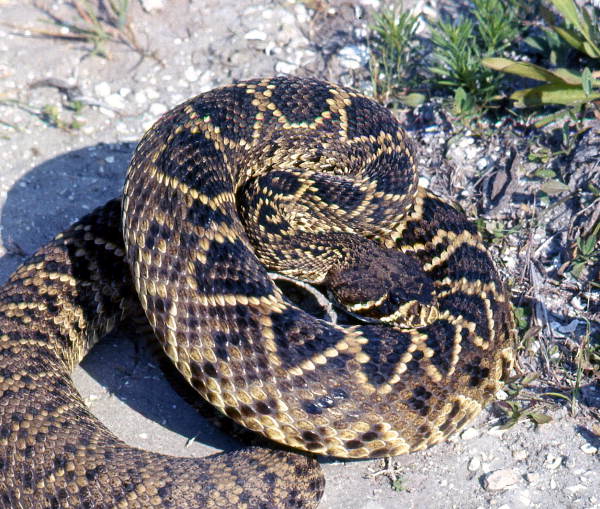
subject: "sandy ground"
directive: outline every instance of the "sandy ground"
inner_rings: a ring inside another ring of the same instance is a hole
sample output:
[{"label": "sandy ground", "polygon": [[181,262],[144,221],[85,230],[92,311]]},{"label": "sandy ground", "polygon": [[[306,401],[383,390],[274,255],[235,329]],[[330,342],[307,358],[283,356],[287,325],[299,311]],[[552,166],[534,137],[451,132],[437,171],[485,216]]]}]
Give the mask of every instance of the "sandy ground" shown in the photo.
[{"label": "sandy ground", "polygon": [[[165,9],[147,12],[135,1],[130,19],[138,44],[146,56],[124,45],[107,44],[111,59],[90,55],[90,43],[44,38],[12,27],[58,30],[40,20],[49,19],[29,1],[0,0],[0,178],[1,235],[0,277],[2,281],[38,247],[77,218],[119,193],[128,161],[137,139],[162,112],[188,97],[233,80],[277,73],[309,74],[342,82],[352,73],[352,59],[361,56],[335,39],[340,35],[333,28],[327,37],[311,29],[310,13],[303,4],[271,1],[164,0]],[[429,450],[399,458],[386,468],[383,461],[342,462],[322,459],[328,486],[321,507],[332,509],[487,507],[515,508],[548,507],[600,508],[599,442],[582,419],[572,418],[565,409],[556,409],[551,423],[537,427],[525,420],[506,432],[497,428],[498,417],[487,411],[461,436]],[[179,455],[196,456],[241,446],[204,421],[170,388],[152,358],[134,338],[118,333],[96,347],[75,373],[77,384],[93,411],[124,441],[144,448]],[[338,19],[361,15],[361,3],[340,5],[328,15],[333,26]],[[77,19],[64,1],[38,2],[54,15]],[[85,107],[75,112],[66,108],[66,96],[49,78],[60,80]],[[43,117],[42,112],[57,111],[59,126]],[[483,482],[490,477],[501,484],[497,490]],[[400,478],[392,487],[389,477]]]}]

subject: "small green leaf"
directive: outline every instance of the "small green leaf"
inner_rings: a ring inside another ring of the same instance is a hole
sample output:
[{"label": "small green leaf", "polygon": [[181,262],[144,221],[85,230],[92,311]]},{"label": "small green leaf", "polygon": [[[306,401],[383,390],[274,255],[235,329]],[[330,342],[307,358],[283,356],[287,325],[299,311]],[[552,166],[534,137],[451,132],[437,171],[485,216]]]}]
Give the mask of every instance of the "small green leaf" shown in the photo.
[{"label": "small green leaf", "polygon": [[538,177],[547,178],[551,178],[556,176],[556,174],[553,170],[549,169],[540,169],[535,171],[534,175]]},{"label": "small green leaf", "polygon": [[514,312],[515,317],[517,322],[517,327],[521,330],[525,330],[529,323],[529,314],[530,316],[529,310],[523,307],[515,307]]},{"label": "small green leaf", "polygon": [[518,420],[518,418],[509,418],[506,423],[502,424],[503,425],[498,426],[498,429],[503,430],[507,430],[513,427],[517,424]]},{"label": "small green leaf", "polygon": [[482,64],[492,69],[503,72],[513,74],[538,81],[558,84],[574,84],[578,85],[579,81],[575,83],[571,83],[571,80],[566,80],[564,77],[537,65],[529,63],[512,61],[504,58],[483,58]]},{"label": "small green leaf", "polygon": [[400,478],[395,480],[392,483],[392,489],[395,491],[400,492],[405,490],[404,483],[403,479]]},{"label": "small green leaf", "polygon": [[586,262],[574,262],[571,268],[571,273],[576,279],[580,279],[584,269],[586,265]]},{"label": "small green leaf", "polygon": [[545,49],[542,45],[540,38],[531,36],[524,38],[524,42],[533,49],[541,53],[541,52],[545,51]]},{"label": "small green leaf", "polygon": [[577,7],[573,0],[550,0],[561,14],[565,18],[567,22],[574,26],[582,33],[584,33],[584,28],[581,23]]},{"label": "small green leaf", "polygon": [[427,97],[423,94],[417,93],[410,93],[404,96],[400,96],[397,98],[399,102],[407,106],[415,107],[420,105],[424,103]]},{"label": "small green leaf", "polygon": [[578,51],[585,53],[585,46],[584,48],[585,40],[580,39],[580,34],[574,30],[567,29],[563,27],[555,26],[551,26],[552,29],[566,42],[572,47]]},{"label": "small green leaf", "polygon": [[585,53],[592,58],[600,58],[600,48],[590,41],[587,41],[583,43],[584,49],[584,53]]},{"label": "small green leaf", "polygon": [[584,239],[578,239],[577,243],[579,248],[581,252],[584,256],[589,256],[593,253],[595,245],[597,240],[595,235],[590,235]]},{"label": "small green leaf", "polygon": [[565,184],[556,179],[553,179],[546,182],[541,186],[541,190],[547,194],[553,196],[561,193],[566,191],[570,191],[570,188]]},{"label": "small green leaf", "polygon": [[532,419],[535,423],[539,425],[548,423],[552,421],[552,418],[548,415],[536,412],[528,412],[527,415],[530,419]]},{"label": "small green leaf", "polygon": [[536,127],[540,128],[550,124],[562,118],[568,114],[569,110],[565,109],[561,109],[563,110],[539,117],[535,123]]},{"label": "small green leaf", "polygon": [[533,107],[552,104],[566,106],[570,106],[587,103],[594,100],[600,99],[600,93],[596,92],[586,95],[580,85],[553,84],[549,84],[532,88],[520,90],[515,92],[510,96],[515,102],[515,106],[520,107]]}]

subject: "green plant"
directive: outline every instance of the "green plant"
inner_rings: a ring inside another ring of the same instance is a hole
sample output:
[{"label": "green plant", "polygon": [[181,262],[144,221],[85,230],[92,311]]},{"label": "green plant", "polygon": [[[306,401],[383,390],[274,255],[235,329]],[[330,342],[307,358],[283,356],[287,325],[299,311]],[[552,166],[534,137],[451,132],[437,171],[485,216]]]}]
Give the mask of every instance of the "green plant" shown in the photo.
[{"label": "green plant", "polygon": [[418,19],[408,11],[403,11],[398,5],[374,14],[373,23],[370,27],[372,34],[370,46],[371,55],[370,64],[370,72],[374,95],[378,100],[387,103],[394,99],[407,104],[415,105],[424,102],[424,96],[416,93],[404,94],[402,89],[410,86],[410,78],[413,72],[417,61],[414,54],[414,45]]},{"label": "green plant", "polygon": [[391,482],[392,489],[397,492],[401,492],[405,490],[404,481],[401,477]]},{"label": "green plant", "polygon": [[53,127],[65,130],[76,130],[81,128],[81,123],[76,119],[72,119],[71,121],[67,121],[62,118],[59,107],[48,104],[43,107],[38,116],[44,122]]},{"label": "green plant", "polygon": [[529,326],[530,316],[531,318],[531,313],[530,309],[522,306],[518,306],[514,308],[514,313],[518,328],[520,332],[526,331]]},{"label": "green plant", "polygon": [[516,9],[512,2],[503,2],[499,0],[473,0],[473,7],[467,14],[456,21],[441,20],[432,26],[431,39],[434,46],[431,66],[429,68],[437,77],[437,85],[454,90],[454,108],[456,113],[463,116],[473,114],[476,109],[483,110],[488,108],[493,99],[499,95],[501,77],[481,64],[483,58],[501,54],[520,32]]},{"label": "green plant", "polygon": [[28,29],[42,36],[61,39],[86,41],[92,45],[92,53],[109,59],[109,53],[105,44],[110,41],[121,43],[141,52],[137,44],[134,33],[128,23],[128,16],[130,4],[130,0],[106,0],[95,2],[88,0],[73,0],[67,4],[75,11],[77,18],[73,21],[68,21],[54,14],[43,6],[38,6],[50,20],[54,24],[63,29],[59,32],[35,29]]},{"label": "green plant", "polygon": [[[515,91],[510,97],[517,107],[537,107],[547,105],[567,106],[571,108],[540,120],[537,125],[543,125],[568,114],[582,116],[584,107],[600,99],[600,71],[593,71],[587,66],[577,70],[564,68],[549,69],[527,62],[518,62],[503,58],[485,57],[482,62],[487,68],[542,82],[542,85]],[[579,52],[583,58],[588,58],[595,66],[600,59],[600,32],[598,28],[600,10],[594,7],[591,11],[579,6],[572,0],[551,0],[556,9],[560,12],[566,23],[558,26],[554,16],[548,9],[542,10],[543,16],[551,31],[565,43]],[[554,38],[551,44],[556,48],[556,42]],[[552,32],[546,31],[546,36]],[[556,53],[553,60],[556,62]]]},{"label": "green plant", "polygon": [[579,279],[581,276],[585,267],[589,264],[600,262],[600,257],[596,247],[599,241],[600,227],[600,222],[598,222],[592,232],[586,237],[581,237],[576,240],[575,253],[571,268],[571,272],[573,276]]},{"label": "green plant", "polygon": [[552,418],[546,414],[533,411],[533,404],[529,407],[525,407],[514,401],[500,401],[497,405],[505,414],[507,419],[505,423],[500,426],[500,429],[509,429],[519,422],[525,419],[528,419],[537,425],[545,424],[551,422]]}]

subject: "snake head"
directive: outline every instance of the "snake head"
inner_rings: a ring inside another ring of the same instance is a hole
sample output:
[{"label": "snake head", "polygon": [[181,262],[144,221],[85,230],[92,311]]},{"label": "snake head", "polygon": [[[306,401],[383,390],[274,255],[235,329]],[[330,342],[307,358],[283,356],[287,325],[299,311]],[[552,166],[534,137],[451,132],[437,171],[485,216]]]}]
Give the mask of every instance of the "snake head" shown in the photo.
[{"label": "snake head", "polygon": [[349,261],[331,270],[325,283],[334,300],[348,312],[359,319],[370,322],[383,322],[401,328],[412,328],[426,325],[437,318],[439,314],[437,309],[433,283],[415,258],[396,250],[383,248],[374,244],[367,249],[362,249],[351,257]]}]

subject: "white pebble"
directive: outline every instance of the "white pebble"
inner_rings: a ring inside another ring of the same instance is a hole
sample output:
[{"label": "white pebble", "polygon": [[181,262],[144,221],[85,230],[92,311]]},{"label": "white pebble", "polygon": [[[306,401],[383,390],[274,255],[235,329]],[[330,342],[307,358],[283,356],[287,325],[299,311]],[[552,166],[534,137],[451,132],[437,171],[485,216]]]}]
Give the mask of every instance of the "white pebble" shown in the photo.
[{"label": "white pebble", "polygon": [[159,98],[160,96],[160,94],[156,89],[152,88],[146,88],[145,91],[146,97],[150,100],[154,100]]},{"label": "white pebble", "polygon": [[540,474],[536,472],[529,472],[524,475],[529,484],[535,484],[539,482],[541,478]]},{"label": "white pebble", "polygon": [[123,98],[120,94],[114,93],[109,95],[103,100],[107,103],[106,104],[113,108],[118,109],[123,109],[125,106],[125,102]]},{"label": "white pebble", "polygon": [[570,494],[574,495],[578,493],[587,489],[587,487],[581,484],[579,484],[570,486],[564,488],[564,491]]},{"label": "white pebble", "polygon": [[487,431],[487,434],[497,437],[502,437],[506,431],[506,430],[499,426],[494,426]]},{"label": "white pebble", "polygon": [[544,467],[549,470],[554,470],[558,469],[561,465],[563,461],[563,458],[549,453],[546,457],[544,464]]},{"label": "white pebble", "polygon": [[520,477],[518,473],[511,469],[508,468],[495,471],[486,476],[483,482],[484,488],[490,491],[495,491],[508,489],[518,483],[520,479]]},{"label": "white pebble", "polygon": [[100,82],[95,85],[94,88],[95,95],[101,98],[102,98],[106,97],[110,95],[111,91],[110,85],[106,82]]},{"label": "white pebble", "polygon": [[466,429],[461,433],[461,438],[464,440],[469,440],[475,438],[479,436],[479,431],[472,427],[470,427]]},{"label": "white pebble", "polygon": [[429,188],[430,182],[430,181],[427,177],[421,176],[420,176],[418,181],[418,185],[425,188]]},{"label": "white pebble", "polygon": [[248,31],[243,37],[247,40],[254,40],[265,41],[267,38],[267,34],[263,31],[255,29]]},{"label": "white pebble", "polygon": [[581,311],[585,309],[587,304],[583,302],[581,298],[579,296],[575,296],[570,301],[573,306],[577,309]]},{"label": "white pebble", "polygon": [[164,0],[140,0],[140,4],[141,3],[143,8],[146,12],[150,12],[154,10],[159,10],[164,8]]},{"label": "white pebble", "polygon": [[473,457],[470,461],[467,468],[471,472],[475,472],[479,470],[481,466],[481,462],[479,458],[477,457]]},{"label": "white pebble", "polygon": [[586,454],[588,454],[592,455],[597,453],[598,451],[598,449],[592,445],[588,443],[583,445],[580,448],[580,450]]},{"label": "white pebble", "polygon": [[153,103],[150,107],[149,112],[153,115],[157,116],[161,115],[166,112],[168,108],[164,104],[158,103]]},{"label": "white pebble", "polygon": [[352,45],[343,48],[339,51],[340,65],[348,69],[354,70],[359,69],[368,62],[369,55],[367,49],[363,46]]},{"label": "white pebble", "polygon": [[189,65],[184,72],[184,78],[189,82],[195,82],[198,78],[200,74],[200,72],[193,67]]},{"label": "white pebble", "polygon": [[297,69],[297,65],[288,62],[282,61],[278,61],[275,65],[275,71],[278,73],[289,74],[294,73]]},{"label": "white pebble", "polygon": [[495,395],[496,399],[500,401],[504,401],[508,399],[508,394],[503,390],[498,390]]},{"label": "white pebble", "polygon": [[148,100],[146,95],[144,91],[143,90],[135,93],[134,97],[134,101],[139,105],[144,105],[147,101]]}]

